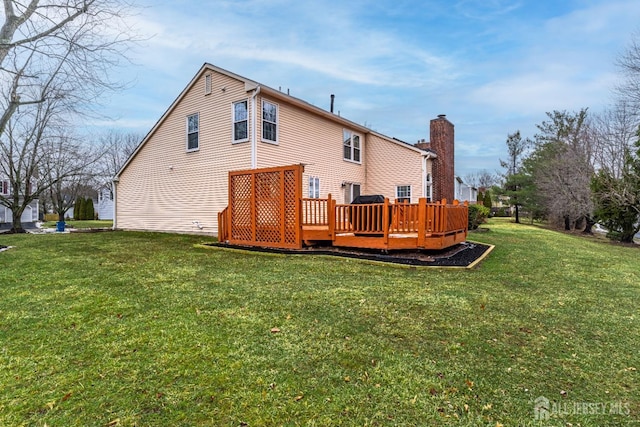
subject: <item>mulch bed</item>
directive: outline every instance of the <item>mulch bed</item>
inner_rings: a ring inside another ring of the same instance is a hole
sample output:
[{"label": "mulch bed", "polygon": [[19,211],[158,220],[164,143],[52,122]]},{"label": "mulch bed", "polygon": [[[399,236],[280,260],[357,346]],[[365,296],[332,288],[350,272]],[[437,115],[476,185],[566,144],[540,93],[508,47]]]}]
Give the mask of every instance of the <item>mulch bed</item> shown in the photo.
[{"label": "mulch bed", "polygon": [[391,251],[384,253],[379,250],[373,250],[330,247],[312,247],[296,250],[272,248],[262,248],[250,246],[233,245],[222,243],[209,243],[204,246],[246,250],[251,251],[283,254],[326,255],[375,261],[414,266],[449,267],[467,267],[493,248],[488,245],[472,242],[465,242],[442,250],[398,251]]}]

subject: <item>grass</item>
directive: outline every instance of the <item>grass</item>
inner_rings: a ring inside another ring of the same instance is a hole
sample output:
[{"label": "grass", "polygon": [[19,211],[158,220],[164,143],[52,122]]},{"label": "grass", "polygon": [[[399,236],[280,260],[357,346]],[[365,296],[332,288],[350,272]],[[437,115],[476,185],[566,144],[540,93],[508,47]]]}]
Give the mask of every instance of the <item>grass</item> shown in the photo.
[{"label": "grass", "polygon": [[[128,232],[51,235],[0,235],[0,243],[15,247],[0,254],[0,426],[333,426],[514,425],[575,426],[629,425],[640,421],[639,295],[638,250],[500,220],[491,220],[489,232],[473,234],[473,239],[497,246],[480,268],[471,271],[398,268],[338,258],[269,255],[194,248],[203,238],[195,236]],[[534,420],[534,398],[546,396],[558,410],[544,423]],[[602,408],[583,404],[604,404],[607,414],[576,414],[577,408]]]},{"label": "grass", "polygon": [[[92,228],[112,228],[113,224],[113,220],[65,220],[65,228],[85,229]],[[56,228],[56,221],[47,221],[42,223],[42,228]]]}]

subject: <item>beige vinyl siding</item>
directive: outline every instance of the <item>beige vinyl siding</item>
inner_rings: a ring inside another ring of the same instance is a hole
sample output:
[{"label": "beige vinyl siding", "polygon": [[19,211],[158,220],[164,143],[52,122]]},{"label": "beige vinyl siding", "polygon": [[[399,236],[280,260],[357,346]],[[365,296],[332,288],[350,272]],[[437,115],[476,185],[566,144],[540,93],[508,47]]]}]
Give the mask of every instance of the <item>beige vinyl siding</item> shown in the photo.
[{"label": "beige vinyl siding", "polygon": [[[361,184],[361,194],[382,194],[394,201],[396,185],[411,185],[413,203],[423,194],[422,153],[374,133],[364,132],[362,128],[328,112],[317,111],[311,106],[268,88],[255,99],[255,109],[252,104],[254,83],[229,73],[205,65],[197,77],[172,105],[145,140],[135,155],[120,173],[116,191],[116,224],[117,228],[159,231],[217,234],[217,215],[228,205],[228,171],[251,168],[251,149],[255,145],[258,168],[300,164],[305,164],[302,187],[304,197],[308,197],[309,176],[320,178],[320,198],[331,194],[338,203],[349,202],[343,183]],[[278,106],[278,144],[262,141],[262,98]],[[248,100],[248,142],[233,143],[233,102]],[[362,164],[357,164],[343,159],[343,132],[346,128],[360,136]],[[187,152],[186,117],[199,113],[199,147],[197,151]],[[211,94],[205,95],[205,77],[211,74]],[[254,110],[256,114],[255,143],[252,116]]]},{"label": "beige vinyl siding", "polygon": [[404,147],[399,144],[370,133],[367,140],[367,149],[365,153],[365,159],[367,163],[367,185],[366,190],[368,194],[382,194],[394,202],[396,186],[411,185],[411,202],[416,204],[423,193],[422,179],[423,175],[422,155],[409,147]]},{"label": "beige vinyl siding", "polygon": [[[232,144],[232,102],[249,98],[244,83],[219,73],[212,71],[212,94],[204,96],[204,76],[208,71],[202,74],[192,87],[174,107],[122,172],[117,187],[117,228],[185,232],[217,233],[217,214],[228,204],[228,170],[250,169],[250,142]],[[186,116],[199,112],[199,151],[186,152]],[[203,228],[193,225],[196,220]]]},{"label": "beige vinyl siding", "polygon": [[[366,186],[365,163],[359,164],[343,160],[343,125],[294,106],[282,100],[276,100],[265,97],[263,98],[278,105],[278,145],[261,141],[261,133],[262,129],[261,120],[262,96],[259,96],[259,112],[257,153],[258,163],[257,168],[279,166],[290,164],[305,164],[302,187],[304,197],[308,197],[308,184],[309,176],[316,176],[320,178],[320,197],[325,198],[330,192],[337,203],[345,203],[344,190],[341,185],[344,182],[361,183],[363,194]],[[361,136],[361,156],[366,152],[365,135],[353,130]]]}]

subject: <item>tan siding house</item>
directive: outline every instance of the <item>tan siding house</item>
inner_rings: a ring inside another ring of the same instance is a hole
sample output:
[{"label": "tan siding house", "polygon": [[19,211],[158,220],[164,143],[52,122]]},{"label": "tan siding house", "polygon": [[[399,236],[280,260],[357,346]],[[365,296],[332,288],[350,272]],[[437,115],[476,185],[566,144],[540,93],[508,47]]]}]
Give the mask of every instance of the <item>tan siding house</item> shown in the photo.
[{"label": "tan siding house", "polygon": [[279,166],[304,163],[303,197],[326,197],[330,192],[337,203],[349,203],[356,194],[382,194],[392,200],[401,197],[415,203],[421,197],[428,195],[427,182],[436,153],[390,138],[291,96],[209,64],[205,64],[147,135],[138,148],[115,177],[115,228],[123,229],[215,234],[217,230],[217,215],[228,203],[228,171]]}]

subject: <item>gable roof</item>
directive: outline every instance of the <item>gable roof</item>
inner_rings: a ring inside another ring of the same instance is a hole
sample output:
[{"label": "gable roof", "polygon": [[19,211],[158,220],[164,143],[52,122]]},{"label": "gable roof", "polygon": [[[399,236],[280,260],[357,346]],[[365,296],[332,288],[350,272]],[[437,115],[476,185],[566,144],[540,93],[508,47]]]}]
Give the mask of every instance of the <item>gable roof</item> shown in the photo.
[{"label": "gable roof", "polygon": [[384,135],[333,113],[313,105],[301,99],[282,92],[209,63],[205,62],[186,86],[145,136],[136,149],[127,160],[114,177],[114,181],[117,181],[122,173],[141,149],[196,83],[206,71],[213,71],[229,77],[244,83],[246,92],[255,90],[259,88],[261,93],[286,102],[325,118],[366,134],[371,134],[403,147],[430,157],[437,157],[436,153],[430,150],[423,150],[401,140]]}]

